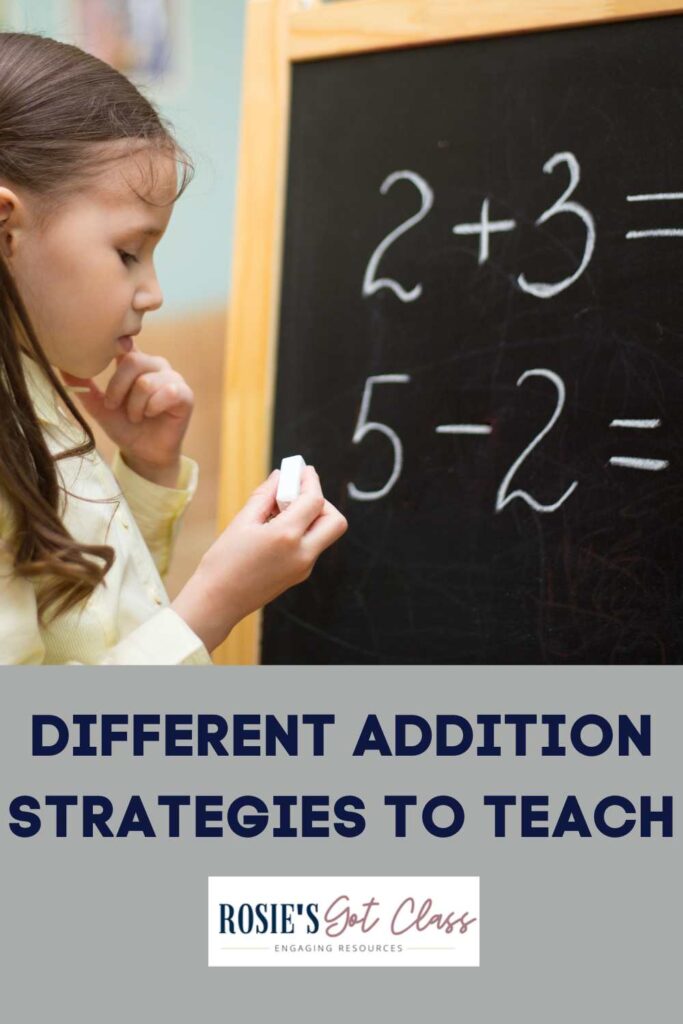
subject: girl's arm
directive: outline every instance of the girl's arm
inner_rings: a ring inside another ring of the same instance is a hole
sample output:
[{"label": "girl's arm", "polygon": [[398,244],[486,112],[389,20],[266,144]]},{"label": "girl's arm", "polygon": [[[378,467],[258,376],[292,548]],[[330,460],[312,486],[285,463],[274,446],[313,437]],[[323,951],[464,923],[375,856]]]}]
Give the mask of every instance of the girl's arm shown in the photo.
[{"label": "girl's arm", "polygon": [[266,604],[290,587],[308,578],[319,555],[346,531],[347,522],[338,510],[324,499],[317,474],[311,465],[304,469],[300,496],[284,511],[278,514],[275,499],[279,474],[277,470],[254,492],[248,502],[204,555],[198,568],[171,606],[210,651],[219,645],[242,618]]},{"label": "girl's arm", "polygon": [[13,556],[5,540],[0,539],[0,664],[7,665],[32,664],[43,664],[45,651],[38,624],[35,589],[29,581],[15,576]]},{"label": "girl's arm", "polygon": [[45,635],[39,626],[35,587],[29,580],[15,575],[12,554],[7,544],[0,540],[0,665],[58,664],[83,665],[183,665],[210,664],[211,660],[201,641],[171,608],[162,608],[121,640],[107,648],[103,628],[79,631],[77,621],[72,617],[54,626],[52,645],[64,651],[64,657],[47,657]]},{"label": "girl's arm", "polygon": [[[105,647],[103,631],[95,633],[88,642],[73,620],[55,626],[63,632],[58,646],[79,656],[50,659],[52,663],[116,665],[186,665],[211,663],[207,653],[220,644],[239,620],[309,576],[319,554],[346,531],[346,519],[324,499],[316,472],[310,465],[303,473],[301,496],[282,513],[276,514],[277,470],[253,494],[245,506],[205,554],[198,568],[171,606],[161,609],[112,646]],[[38,622],[36,592],[31,581],[15,576],[11,548],[0,539],[0,664],[10,665],[46,663],[45,639]]]},{"label": "girl's arm", "polygon": [[179,473],[173,488],[151,482],[134,471],[125,463],[119,451],[116,452],[111,469],[153,558],[160,576],[164,578],[169,570],[172,554],[185,510],[194,496],[198,480],[198,467],[194,461],[185,456],[181,456]]},{"label": "girl's arm", "polygon": [[211,660],[201,640],[171,608],[151,605],[148,617],[119,640],[116,618],[117,601],[125,606],[132,598],[140,607],[140,594],[128,594],[125,584],[120,590],[100,586],[87,601],[41,626],[38,615],[37,591],[35,581],[16,575],[14,563],[13,524],[11,515],[0,498],[0,665],[61,664],[82,665],[182,665],[211,664]]}]

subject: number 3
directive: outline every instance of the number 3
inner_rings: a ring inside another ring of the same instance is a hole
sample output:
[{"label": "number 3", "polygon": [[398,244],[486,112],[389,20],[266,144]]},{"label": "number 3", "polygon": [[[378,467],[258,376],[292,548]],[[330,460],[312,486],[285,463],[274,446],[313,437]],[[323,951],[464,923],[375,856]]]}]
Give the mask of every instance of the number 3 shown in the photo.
[{"label": "number 3", "polygon": [[534,283],[527,280],[524,274],[518,275],[517,282],[522,290],[539,298],[550,298],[567,288],[579,278],[586,268],[593,254],[596,236],[594,218],[586,208],[568,199],[580,181],[580,168],[576,158],[570,151],[556,154],[545,163],[543,169],[544,173],[552,173],[558,163],[564,162],[568,166],[570,178],[569,185],[560,198],[536,220],[536,225],[541,225],[557,214],[565,212],[574,214],[582,220],[586,227],[586,239],[583,256],[579,267],[573,275],[554,284],[539,282]]}]

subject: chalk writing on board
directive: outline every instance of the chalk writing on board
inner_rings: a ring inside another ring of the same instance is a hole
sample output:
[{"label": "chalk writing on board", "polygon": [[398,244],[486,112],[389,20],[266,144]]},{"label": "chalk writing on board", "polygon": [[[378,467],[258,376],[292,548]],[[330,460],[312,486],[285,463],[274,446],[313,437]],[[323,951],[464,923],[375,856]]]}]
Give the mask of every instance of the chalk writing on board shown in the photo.
[{"label": "chalk writing on board", "polygon": [[[580,182],[580,165],[574,154],[568,151],[555,153],[543,166],[544,173],[552,173],[558,165],[565,164],[569,172],[569,183],[559,199],[541,214],[534,224],[541,226],[559,214],[573,214],[582,221],[586,230],[584,249],[577,269],[572,274],[557,282],[530,282],[522,272],[516,279],[519,289],[542,300],[551,298],[568,288],[581,277],[589,264],[594,252],[596,237],[595,221],[589,210],[578,202],[570,199]],[[381,185],[380,192],[384,195],[398,180],[408,180],[418,189],[422,200],[421,210],[392,231],[373,252],[365,272],[362,290],[363,297],[368,297],[385,288],[391,290],[402,302],[413,302],[422,295],[423,285],[419,284],[408,290],[392,278],[375,278],[380,260],[395,241],[426,217],[434,204],[434,192],[425,179],[413,171],[404,170],[391,173]],[[490,237],[492,233],[509,232],[517,228],[517,222],[512,219],[493,221],[489,217],[490,201],[487,196],[483,201],[479,223],[459,223],[452,228],[453,233],[460,236],[479,235],[478,265],[488,262],[490,251]],[[644,232],[632,232],[626,237],[642,237]],[[673,233],[669,230],[654,233]]]},{"label": "chalk writing on board", "polygon": [[465,434],[482,435],[491,433],[492,427],[486,424],[444,424],[436,427],[435,432],[442,434]]},{"label": "chalk writing on board", "polygon": [[392,290],[402,302],[414,302],[422,293],[422,285],[418,284],[408,292],[395,280],[388,278],[374,279],[381,258],[394,241],[424,219],[432,207],[434,199],[433,191],[422,176],[407,170],[394,172],[385,179],[380,188],[380,193],[385,194],[398,181],[404,179],[413,183],[420,194],[423,203],[418,213],[409,218],[395,229],[381,242],[372,255],[366,269],[363,285],[363,296],[369,296],[384,288]]},{"label": "chalk writing on board", "polygon": [[357,444],[369,433],[373,431],[381,433],[389,439],[393,447],[394,463],[390,476],[384,486],[374,491],[362,491],[352,483],[347,484],[349,496],[357,500],[369,501],[380,499],[389,493],[400,476],[403,464],[403,450],[401,442],[395,431],[386,424],[367,420],[374,385],[392,383],[408,383],[411,378],[406,374],[385,374],[368,377],[365,383],[359,416],[351,443]]},{"label": "chalk writing on board", "polygon": [[[683,237],[683,229],[677,228],[655,228],[657,229],[637,230],[628,231],[625,237],[629,240],[657,237]],[[677,192],[671,193],[644,193],[627,195],[627,202],[672,201],[683,199],[683,193]]]},{"label": "chalk writing on board", "polygon": [[[553,297],[572,285],[585,271],[594,253],[596,238],[595,220],[586,207],[570,198],[580,184],[581,168],[576,156],[568,151],[556,153],[543,164],[544,173],[551,174],[563,164],[569,172],[569,183],[560,197],[538,217],[534,225],[541,226],[557,215],[570,214],[579,218],[585,226],[584,248],[577,268],[572,274],[557,282],[530,282],[522,272],[516,278],[517,287],[528,294],[545,299]],[[402,302],[413,302],[422,295],[423,287],[420,283],[409,290],[390,277],[376,277],[380,261],[392,244],[426,217],[434,203],[434,191],[421,175],[409,170],[391,173],[382,183],[380,191],[384,196],[399,180],[409,181],[417,190],[422,201],[419,211],[390,232],[373,252],[364,274],[363,295],[368,297],[383,289],[390,289]],[[555,502],[544,504],[522,489],[509,490],[513,477],[531,453],[551,430],[562,413],[566,397],[565,383],[555,371],[545,368],[524,371],[517,381],[517,387],[530,377],[542,377],[554,384],[557,394],[556,406],[549,420],[533,438],[508,469],[497,491],[494,511],[500,512],[517,497],[537,512],[550,513],[560,508],[579,485],[575,479]],[[408,383],[412,379],[406,374],[385,374],[368,377],[365,383],[359,416],[351,442],[358,444],[373,430],[389,438],[393,449],[393,466],[385,484],[376,490],[364,491],[351,482],[346,487],[351,498],[364,501],[378,500],[389,494],[399,478],[403,467],[403,447],[397,432],[386,424],[368,420],[373,385],[392,383]],[[452,231],[457,236],[479,236],[478,264],[482,265],[489,260],[491,234],[514,231],[518,223],[513,219],[492,220],[490,214],[490,198],[484,197],[478,222],[454,224]],[[660,471],[669,467],[668,460],[616,455],[609,458],[609,465],[646,471]],[[436,425],[435,434],[486,436],[493,432],[490,424],[459,423]],[[609,427],[631,429],[655,429],[661,425],[659,419],[612,419]],[[683,229],[659,228],[627,232],[627,239],[683,235]],[[683,193],[641,193],[626,196],[629,202],[683,200]]]},{"label": "chalk writing on board", "polygon": [[536,511],[547,513],[555,511],[562,505],[578,486],[578,482],[574,480],[561,497],[551,504],[546,505],[538,502],[527,492],[520,488],[508,494],[508,488],[513,476],[531,452],[552,428],[559,417],[565,404],[566,393],[564,383],[558,374],[551,370],[544,368],[539,368],[526,371],[517,379],[517,386],[521,385],[527,378],[535,376],[543,377],[551,381],[557,391],[557,404],[549,421],[537,434],[513,463],[506,474],[499,488],[496,499],[495,509],[498,513],[515,498],[520,498]]},{"label": "chalk writing on board", "polygon": [[658,471],[667,468],[669,464],[667,460],[651,459],[621,456],[615,456],[610,458],[610,464],[623,467],[651,471]]},{"label": "chalk writing on board", "polygon": [[661,420],[657,419],[615,419],[610,422],[610,427],[636,428],[645,429],[653,429],[659,427],[661,424]]},{"label": "chalk writing on board", "polygon": [[455,225],[452,230],[454,234],[463,236],[479,234],[480,239],[478,263],[481,265],[489,260],[489,239],[491,233],[506,232],[516,229],[516,221],[510,219],[495,221],[491,221],[489,217],[489,197],[483,200],[479,223],[470,224],[466,223]]},{"label": "chalk writing on board", "polygon": [[[551,430],[561,415],[565,404],[566,390],[563,380],[556,372],[547,368],[536,368],[523,372],[516,382],[518,387],[530,377],[543,377],[553,384],[557,393],[555,409],[547,423],[542,427],[508,469],[498,489],[495,504],[495,511],[500,512],[517,497],[539,513],[549,513],[558,510],[578,486],[578,481],[574,481],[555,502],[542,504],[525,490],[519,488],[510,492],[509,487],[514,476],[531,453]],[[394,457],[392,470],[384,486],[374,491],[362,491],[353,482],[347,485],[349,495],[356,500],[377,500],[388,495],[400,477],[403,466],[403,446],[395,430],[383,423],[368,420],[373,385],[391,383],[410,383],[411,377],[407,374],[386,374],[367,377],[364,387],[359,416],[352,440],[354,444],[360,443],[367,434],[373,431],[380,432],[391,441]],[[668,460],[631,456],[611,456],[608,464],[619,467],[647,471],[660,471],[669,467]],[[489,424],[456,423],[435,426],[435,433],[442,435],[458,435],[489,436],[494,428]],[[653,430],[661,426],[661,419],[614,418],[609,424],[610,428]]]},{"label": "chalk writing on board", "polygon": [[[626,456],[614,456],[609,459],[610,464],[627,468],[649,471],[659,471],[669,467],[668,460]],[[655,429],[661,426],[661,419],[613,419],[609,427],[632,429]]]},{"label": "chalk writing on board", "polygon": [[559,199],[537,219],[536,226],[542,225],[559,213],[573,213],[582,220],[586,228],[586,237],[583,255],[578,269],[570,276],[554,284],[540,282],[532,283],[528,282],[523,274],[518,275],[517,281],[522,290],[539,298],[549,298],[556,295],[570,286],[582,275],[589,263],[593,254],[596,236],[594,219],[591,213],[580,204],[569,200],[580,180],[580,168],[576,157],[570,152],[557,153],[544,164],[543,169],[544,173],[552,173],[557,165],[563,162],[568,165],[570,180],[568,187]]}]

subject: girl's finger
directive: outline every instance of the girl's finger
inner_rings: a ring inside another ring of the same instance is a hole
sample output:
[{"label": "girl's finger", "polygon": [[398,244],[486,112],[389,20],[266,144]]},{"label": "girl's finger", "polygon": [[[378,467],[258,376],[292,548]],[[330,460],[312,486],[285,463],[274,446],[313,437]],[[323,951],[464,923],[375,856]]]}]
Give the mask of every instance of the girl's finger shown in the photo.
[{"label": "girl's finger", "polygon": [[313,558],[317,559],[322,552],[344,534],[348,527],[347,520],[329,501],[325,500],[323,511],[314,522],[303,538],[303,543]]},{"label": "girl's finger", "polygon": [[160,385],[159,381],[155,380],[156,374],[149,373],[141,375],[135,379],[124,399],[122,404],[129,422],[136,424],[141,423],[144,417],[145,409],[152,396]]},{"label": "girl's finger", "polygon": [[[157,396],[159,392],[164,391],[169,384],[177,384],[176,375],[165,370],[153,373],[144,373],[136,378],[124,400],[124,405],[127,417],[131,423],[141,423],[145,416],[147,408],[151,400]],[[173,403],[177,402],[178,394],[174,394]]]},{"label": "girl's finger", "polygon": [[104,407],[104,394],[93,379],[82,379],[62,371],[62,376],[65,382],[67,391],[71,396],[77,398],[89,414],[99,421],[107,416],[107,411]]},{"label": "girl's finger", "polygon": [[153,418],[163,414],[174,415],[178,418],[184,418],[193,407],[194,397],[190,387],[179,377],[161,384],[149,399],[143,411],[144,418]]},{"label": "girl's finger", "polygon": [[306,466],[302,474],[300,495],[278,516],[278,520],[281,525],[288,525],[299,531],[303,535],[315,520],[323,511],[325,500],[321,490],[320,481],[316,471],[312,466]]},{"label": "girl's finger", "polygon": [[265,523],[277,509],[275,499],[279,478],[279,470],[274,469],[267,479],[254,490],[244,506],[235,518],[253,523]]},{"label": "girl's finger", "polygon": [[137,378],[143,374],[156,373],[169,369],[168,361],[160,357],[147,355],[136,351],[131,351],[118,362],[117,368],[106,388],[104,402],[107,409],[114,409],[125,403],[127,395]]}]

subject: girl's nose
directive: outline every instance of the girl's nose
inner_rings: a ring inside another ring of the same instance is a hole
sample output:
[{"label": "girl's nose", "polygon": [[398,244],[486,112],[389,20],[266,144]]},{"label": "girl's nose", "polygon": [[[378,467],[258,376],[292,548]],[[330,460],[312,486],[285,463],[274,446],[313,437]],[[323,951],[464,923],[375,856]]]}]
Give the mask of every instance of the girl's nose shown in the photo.
[{"label": "girl's nose", "polygon": [[136,290],[135,299],[133,304],[135,309],[140,312],[157,310],[163,305],[163,294],[155,273],[150,278],[146,279],[144,283]]}]

